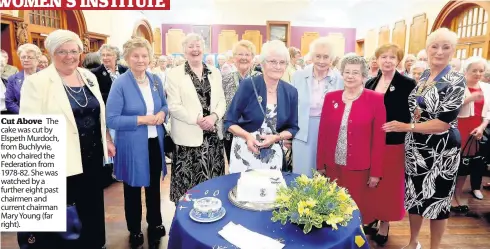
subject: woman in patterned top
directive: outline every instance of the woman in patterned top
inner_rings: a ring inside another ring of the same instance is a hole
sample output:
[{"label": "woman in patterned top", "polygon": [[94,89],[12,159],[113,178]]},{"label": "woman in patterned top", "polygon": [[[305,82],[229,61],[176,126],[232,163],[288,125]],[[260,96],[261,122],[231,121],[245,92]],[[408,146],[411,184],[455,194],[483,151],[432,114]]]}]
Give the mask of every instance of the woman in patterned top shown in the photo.
[{"label": "woman in patterned top", "polygon": [[229,131],[234,135],[229,169],[231,174],[251,169],[263,169],[280,170],[285,166],[284,153],[281,145],[282,141],[294,137],[298,130],[298,95],[297,90],[289,84],[281,80],[289,60],[289,54],[287,49],[281,41],[272,41],[264,44],[259,60],[262,66],[263,74],[243,80],[240,85],[227,111],[225,122],[225,129]]},{"label": "woman in patterned top", "polygon": [[167,81],[167,95],[171,121],[171,136],[176,146],[173,154],[171,175],[170,194],[171,201],[178,203],[179,199],[185,195],[186,191],[200,183],[218,176],[224,175],[225,171],[225,162],[224,162],[221,121],[226,109],[225,97],[223,91],[221,75],[217,68],[208,66],[203,63],[204,40],[200,35],[192,33],[187,35],[183,42],[184,53],[187,60],[184,64],[174,68],[168,72]]},{"label": "woman in patterned top", "polygon": [[461,140],[457,125],[457,117],[464,100],[466,81],[462,74],[452,71],[449,63],[454,53],[457,42],[457,35],[446,28],[441,28],[428,35],[426,49],[428,56],[429,69],[424,72],[419,83],[408,98],[411,115],[411,123],[403,123],[395,120],[384,125],[385,132],[407,132],[405,140],[405,153],[406,157],[405,180],[406,184],[405,197],[405,207],[409,214],[411,234],[410,242],[404,249],[420,249],[421,245],[418,241],[419,232],[424,218],[430,219],[431,235],[431,249],[438,249],[450,214],[451,201],[454,194],[456,178],[460,159]]},{"label": "woman in patterned top", "polygon": [[[258,75],[260,72],[253,70],[252,65],[253,59],[255,55],[256,50],[254,44],[247,40],[242,40],[235,44],[232,50],[234,56],[235,64],[237,71],[227,74],[223,76],[223,88],[225,96],[227,108],[229,106],[238,88],[240,82],[244,79]],[[230,161],[230,157],[232,140],[232,135],[229,131],[224,131],[224,144],[226,155],[228,162]]]}]

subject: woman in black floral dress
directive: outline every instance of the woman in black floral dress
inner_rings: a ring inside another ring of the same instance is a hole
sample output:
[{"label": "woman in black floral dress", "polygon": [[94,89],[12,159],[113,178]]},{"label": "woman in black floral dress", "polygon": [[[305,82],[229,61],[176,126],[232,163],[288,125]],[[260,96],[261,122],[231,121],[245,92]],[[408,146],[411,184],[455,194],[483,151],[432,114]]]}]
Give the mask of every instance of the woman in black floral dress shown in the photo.
[{"label": "woman in black floral dress", "polygon": [[424,218],[431,220],[431,248],[439,248],[440,243],[449,217],[451,204],[455,189],[455,185],[460,157],[461,141],[459,132],[457,128],[457,116],[463,103],[466,80],[462,74],[452,71],[449,63],[454,53],[457,42],[457,35],[444,27],[433,32],[427,39],[427,52],[430,66],[422,75],[419,83],[409,96],[408,101],[411,114],[411,124],[394,121],[387,123],[384,127],[387,132],[407,132],[405,140],[405,158],[406,162],[405,175],[405,207],[409,214],[411,233],[410,243],[405,249],[419,249],[418,235]]},{"label": "woman in black floral dress", "polygon": [[188,190],[200,183],[218,176],[224,175],[225,170],[223,138],[221,125],[226,106],[222,85],[222,78],[220,72],[212,67],[208,67],[202,62],[203,54],[203,38],[196,34],[188,34],[183,44],[187,61],[182,65],[172,69],[168,74],[167,85],[168,102],[171,119],[171,135],[176,146],[173,156],[171,174],[170,199],[176,203],[183,197]]}]

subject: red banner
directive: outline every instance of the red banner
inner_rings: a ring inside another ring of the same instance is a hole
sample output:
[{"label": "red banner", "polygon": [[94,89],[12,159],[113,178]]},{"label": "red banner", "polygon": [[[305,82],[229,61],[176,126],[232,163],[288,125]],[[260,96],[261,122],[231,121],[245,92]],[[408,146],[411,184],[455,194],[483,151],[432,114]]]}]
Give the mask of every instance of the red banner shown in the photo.
[{"label": "red banner", "polygon": [[170,0],[0,0],[0,10],[77,10],[170,10]]}]

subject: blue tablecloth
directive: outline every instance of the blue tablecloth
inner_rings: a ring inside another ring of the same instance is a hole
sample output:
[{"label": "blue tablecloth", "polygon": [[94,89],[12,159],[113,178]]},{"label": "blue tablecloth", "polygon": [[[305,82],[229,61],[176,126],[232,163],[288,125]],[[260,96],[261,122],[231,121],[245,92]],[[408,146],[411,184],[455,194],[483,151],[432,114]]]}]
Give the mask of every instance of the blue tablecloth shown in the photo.
[{"label": "blue tablecloth", "polygon": [[[302,230],[297,225],[288,223],[284,226],[279,222],[271,222],[272,212],[270,211],[254,212],[238,208],[231,203],[228,198],[228,193],[236,184],[240,174],[230,174],[201,183],[188,192],[192,199],[212,196],[219,191],[219,195],[215,196],[221,200],[226,210],[226,216],[219,221],[212,223],[199,223],[194,221],[189,217],[189,213],[192,208],[193,202],[183,200],[178,203],[174,218],[169,233],[168,249],[195,249],[236,248],[217,233],[227,224],[231,221],[241,225],[248,229],[270,237],[274,239],[281,239],[285,245],[284,249],[327,249],[331,248],[340,249],[365,249],[369,248],[368,242],[362,230],[359,211],[355,210],[353,218],[348,226],[344,227],[339,226],[339,230],[333,230],[329,228],[315,229],[311,232],[305,235]],[[291,182],[298,175],[290,174],[283,174],[287,183]]]}]

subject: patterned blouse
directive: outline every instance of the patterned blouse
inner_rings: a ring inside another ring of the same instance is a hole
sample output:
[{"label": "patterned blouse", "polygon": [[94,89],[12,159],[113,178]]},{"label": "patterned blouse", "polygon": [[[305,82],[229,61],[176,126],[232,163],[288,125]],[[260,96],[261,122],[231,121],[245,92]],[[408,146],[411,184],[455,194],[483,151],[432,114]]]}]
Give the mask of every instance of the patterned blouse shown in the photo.
[{"label": "patterned blouse", "polygon": [[120,75],[120,74],[118,70],[118,65],[116,64],[115,68],[115,72],[112,72],[109,68],[104,65],[104,66],[106,70],[109,74],[112,81],[113,83]]},{"label": "patterned blouse", "polygon": [[196,89],[198,97],[203,109],[202,112],[203,118],[211,114],[211,107],[210,109],[211,101],[211,86],[209,81],[208,76],[211,72],[208,68],[206,64],[203,63],[203,70],[201,79],[193,72],[188,62],[185,62],[185,74],[189,75]]}]

